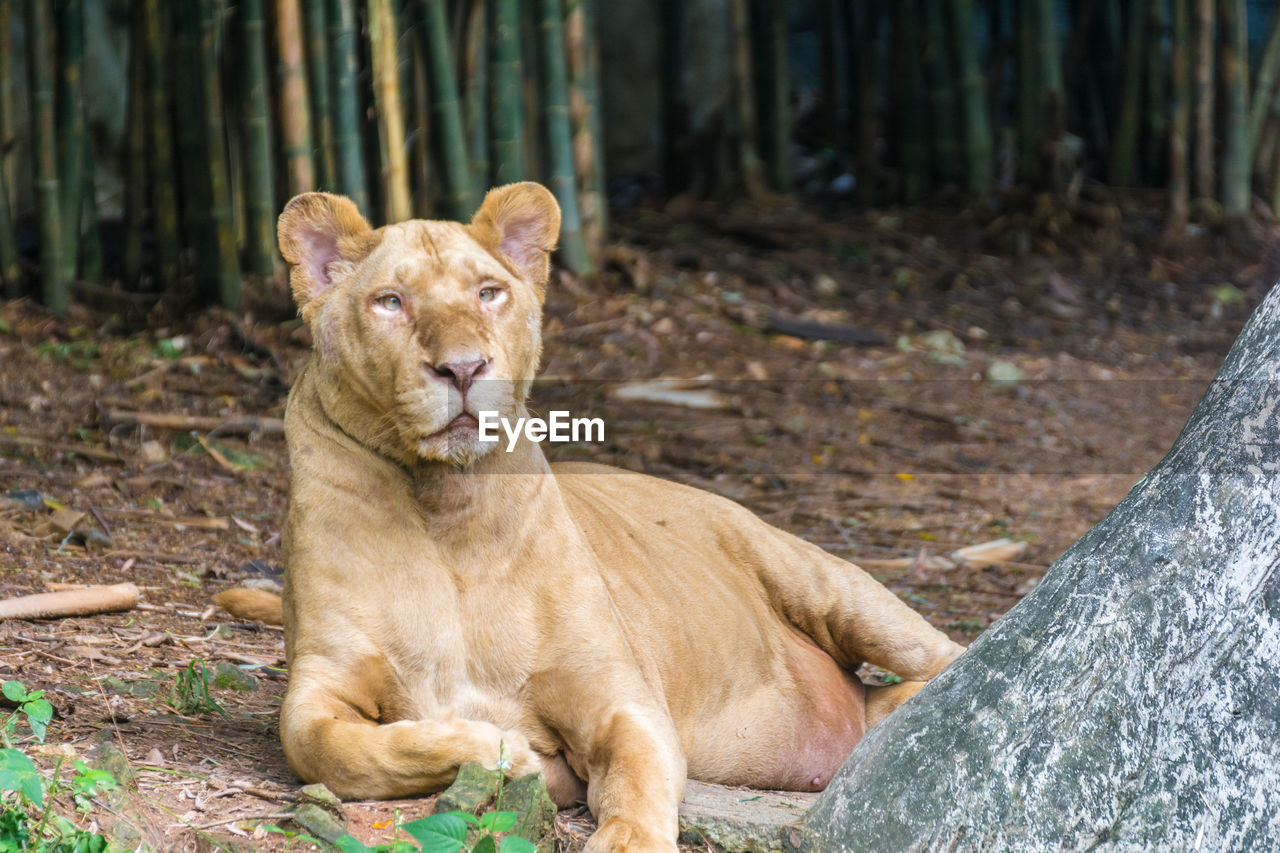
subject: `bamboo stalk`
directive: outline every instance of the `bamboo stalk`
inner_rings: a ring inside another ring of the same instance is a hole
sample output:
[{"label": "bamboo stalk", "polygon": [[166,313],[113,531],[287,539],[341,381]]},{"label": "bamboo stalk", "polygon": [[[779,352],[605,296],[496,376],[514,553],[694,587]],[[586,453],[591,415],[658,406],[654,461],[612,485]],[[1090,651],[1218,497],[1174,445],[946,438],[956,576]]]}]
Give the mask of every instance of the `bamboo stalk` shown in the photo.
[{"label": "bamboo stalk", "polygon": [[[137,289],[143,277],[143,251],[142,238],[146,216],[149,163],[146,154],[147,64],[142,44],[146,37],[146,10],[144,4],[131,4],[130,9],[126,112],[127,116],[124,174],[124,219],[123,280],[127,287]],[[63,211],[67,216],[67,208],[64,204]]]},{"label": "bamboo stalk", "polygon": [[463,64],[463,88],[468,147],[468,158],[472,168],[472,187],[477,188],[486,184],[489,172],[489,143],[488,114],[486,99],[489,87],[488,80],[489,63],[488,56],[487,21],[488,16],[484,0],[470,0],[466,22]]},{"label": "bamboo stalk", "polygon": [[959,69],[960,87],[964,116],[965,158],[967,162],[967,183],[970,190],[980,193],[988,192],[992,188],[993,174],[993,146],[984,75],[980,66],[977,49],[978,42],[973,0],[950,0],[953,25],[955,53]]},{"label": "bamboo stalk", "polygon": [[15,175],[11,147],[14,143],[16,122],[12,93],[13,83],[11,62],[12,52],[11,24],[12,14],[12,0],[0,0],[0,279],[3,283],[5,297],[9,299],[19,298],[22,291],[21,273],[12,213],[16,206],[16,195],[13,191]]},{"label": "bamboo stalk", "polygon": [[276,265],[276,242],[273,155],[267,85],[268,76],[265,25],[262,0],[241,0],[241,40],[243,51],[242,92],[244,163],[243,178],[246,236],[245,255],[247,271],[260,276],[272,275]]},{"label": "bamboo stalk", "polygon": [[587,37],[586,42],[587,64],[586,91],[591,138],[593,142],[595,170],[593,192],[600,198],[597,216],[601,233],[606,239],[609,232],[609,212],[606,188],[607,165],[605,158],[601,87],[601,35],[598,0],[581,0]]},{"label": "bamboo stalk", "polygon": [[877,166],[876,142],[879,135],[879,92],[875,72],[875,49],[878,26],[878,7],[867,3],[853,3],[851,13],[855,59],[854,65],[856,76],[855,163],[855,194],[860,205],[869,206],[876,202]]},{"label": "bamboo stalk", "polygon": [[731,78],[736,121],[736,152],[741,179],[748,196],[753,199],[762,199],[766,194],[764,174],[757,141],[757,117],[752,78],[752,58],[749,14],[746,0],[729,0],[731,35]]},{"label": "bamboo stalk", "polygon": [[946,28],[943,15],[942,0],[924,0],[924,21],[925,33],[924,56],[932,105],[931,121],[935,167],[938,177],[945,182],[952,182],[957,176],[957,165],[959,161],[959,149],[952,67],[946,39]]},{"label": "bamboo stalk", "polygon": [[475,210],[477,203],[468,156],[457,84],[446,16],[445,0],[422,0],[423,24],[427,38],[427,56],[429,64],[429,80],[433,89],[436,125],[439,132],[440,150],[443,159],[445,184],[447,188],[446,205],[449,215],[459,219],[467,217]]},{"label": "bamboo stalk", "polygon": [[1053,189],[1062,190],[1065,180],[1061,158],[1060,143],[1065,131],[1065,98],[1062,62],[1054,16],[1054,1],[1040,0],[1035,5],[1035,19],[1037,31],[1038,59],[1037,78],[1041,116],[1039,145],[1047,173],[1040,176]]},{"label": "bamboo stalk", "polygon": [[1273,14],[1268,37],[1255,77],[1255,84],[1252,88],[1249,112],[1249,142],[1251,151],[1258,151],[1262,127],[1269,112],[1272,95],[1280,68],[1280,6]]},{"label": "bamboo stalk", "polygon": [[1111,182],[1123,186],[1133,186],[1137,181],[1137,157],[1140,126],[1139,122],[1142,87],[1142,62],[1146,21],[1145,0],[1130,0],[1127,13],[1128,23],[1125,46],[1123,78],[1109,173]]},{"label": "bamboo stalk", "polygon": [[[102,253],[96,185],[96,158],[91,135],[86,134],[82,149],[81,184],[81,207],[85,219],[78,248],[79,252],[77,263],[83,281],[96,282],[103,280]],[[82,122],[87,126],[87,113]]]},{"label": "bamboo stalk", "polygon": [[1037,153],[1040,137],[1041,108],[1038,95],[1040,89],[1039,66],[1037,61],[1036,28],[1037,4],[1023,2],[1016,7],[1016,67],[1018,147],[1018,173],[1022,181],[1032,185],[1039,181],[1039,160]]},{"label": "bamboo stalk", "polygon": [[[790,139],[791,135],[790,82],[788,63],[786,8],[782,0],[760,0],[754,5],[759,14],[753,16],[759,49],[757,67],[763,74],[763,79],[757,78],[758,103],[761,113],[758,128],[761,135],[769,180],[775,190],[785,194],[791,191]],[[836,34],[832,26],[823,28],[830,33],[831,67],[823,72],[831,137],[837,150],[842,150],[843,123],[840,119],[839,101],[834,45]],[[835,11],[834,3],[823,3],[823,12],[829,23],[834,23]]]},{"label": "bamboo stalk", "polygon": [[360,210],[369,212],[369,196],[364,167],[363,146],[361,132],[362,123],[358,92],[358,72],[357,35],[354,0],[328,0],[327,16],[330,36],[331,79],[336,179],[336,185],[339,192],[350,197]]},{"label": "bamboo stalk", "polygon": [[1222,197],[1225,216],[1232,219],[1242,219],[1249,211],[1252,158],[1249,147],[1248,114],[1248,88],[1247,29],[1245,0],[1220,0],[1219,11],[1224,38],[1221,49],[1221,72],[1225,100],[1223,168],[1222,173]]},{"label": "bamboo stalk", "polygon": [[144,0],[146,68],[149,95],[148,108],[148,162],[153,179],[151,183],[151,207],[156,249],[156,280],[160,290],[174,282],[178,274],[180,245],[177,195],[168,78],[167,46],[170,30],[165,14],[167,5],[160,0]]},{"label": "bamboo stalk", "polygon": [[42,300],[47,308],[55,314],[65,314],[69,306],[69,290],[64,272],[62,228],[57,157],[53,59],[49,15],[51,6],[43,0],[26,0],[28,78],[30,89],[32,148],[35,167],[40,226]]},{"label": "bamboo stalk", "polygon": [[280,78],[279,86],[280,96],[279,108],[289,192],[296,195],[316,189],[312,155],[311,122],[304,56],[300,0],[277,0],[276,13],[276,34],[278,46]]},{"label": "bamboo stalk", "polygon": [[83,0],[61,0],[55,7],[57,11],[57,40],[58,90],[56,100],[57,139],[61,230],[63,244],[61,252],[64,278],[71,280],[76,278],[81,226],[81,200],[84,133],[82,94],[82,71],[84,48]]},{"label": "bamboo stalk", "polygon": [[384,218],[386,222],[395,223],[411,218],[412,210],[409,187],[403,112],[400,95],[400,82],[396,54],[397,32],[394,11],[389,0],[369,0],[368,7],[374,99],[377,113],[385,198]]},{"label": "bamboo stalk", "polygon": [[[1166,76],[1168,67],[1165,57],[1164,45],[1169,36],[1169,25],[1165,9],[1167,0],[1148,0],[1148,32],[1145,45],[1146,61],[1146,138],[1154,143],[1168,138],[1169,106]],[[1144,157],[1147,182],[1158,186],[1164,178],[1165,151],[1152,143],[1149,156]]]},{"label": "bamboo stalk", "polygon": [[541,50],[543,66],[543,105],[547,131],[547,143],[550,178],[549,184],[559,203],[562,217],[560,258],[571,271],[579,275],[591,275],[594,270],[583,236],[579,211],[578,193],[575,179],[567,92],[568,88],[563,22],[563,9],[560,0],[538,0],[541,17]]},{"label": "bamboo stalk", "polygon": [[1172,7],[1173,30],[1170,62],[1173,102],[1169,141],[1169,203],[1168,232],[1175,236],[1182,234],[1188,222],[1189,208],[1189,186],[1187,166],[1187,143],[1191,104],[1191,91],[1189,69],[1190,45],[1190,13],[1187,0],[1173,0]]},{"label": "bamboo stalk", "polygon": [[576,179],[578,183],[581,222],[584,242],[593,262],[598,265],[604,246],[603,216],[604,200],[600,178],[600,164],[596,161],[597,146],[592,134],[593,129],[588,60],[589,38],[582,0],[567,0],[565,7],[565,35],[569,76],[569,101],[573,138],[573,155]]},{"label": "bamboo stalk", "polygon": [[492,181],[498,185],[524,180],[522,141],[522,62],[520,42],[519,0],[494,0],[490,16],[492,103],[491,125],[493,162]]},{"label": "bamboo stalk", "polygon": [[895,5],[897,16],[894,22],[894,41],[895,65],[899,72],[894,74],[902,88],[901,106],[899,110],[902,158],[902,199],[909,203],[918,201],[928,188],[929,176],[929,143],[927,125],[924,74],[924,65],[918,60],[921,42],[919,3],[915,0],[900,0]]},{"label": "bamboo stalk", "polygon": [[329,79],[331,64],[329,53],[329,32],[326,2],[307,2],[303,17],[307,40],[307,67],[310,77],[308,92],[310,99],[310,114],[313,130],[315,180],[320,188],[334,187],[336,168],[334,150],[332,111],[330,101],[331,84]]},{"label": "bamboo stalk", "polygon": [[1196,0],[1197,21],[1198,25],[1197,38],[1195,102],[1195,167],[1194,178],[1196,196],[1202,198],[1211,198],[1215,196],[1214,139],[1215,92],[1214,79],[1214,39],[1215,29],[1214,0]]},{"label": "bamboo stalk", "polygon": [[231,200],[220,81],[217,62],[218,46],[221,36],[223,0],[200,0],[200,61],[203,90],[202,106],[206,144],[211,229],[210,256],[200,262],[200,273],[207,283],[207,292],[218,299],[223,307],[231,311],[240,311],[242,297],[241,284]]}]

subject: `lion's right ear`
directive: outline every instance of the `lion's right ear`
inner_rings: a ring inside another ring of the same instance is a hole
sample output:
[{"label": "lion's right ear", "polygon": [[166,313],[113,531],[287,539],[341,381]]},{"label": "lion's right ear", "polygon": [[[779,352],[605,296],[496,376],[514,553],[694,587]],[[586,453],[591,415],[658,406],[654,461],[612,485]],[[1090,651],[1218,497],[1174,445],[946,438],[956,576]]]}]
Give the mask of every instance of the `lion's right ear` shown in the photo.
[{"label": "lion's right ear", "polygon": [[277,233],[281,254],[291,266],[291,288],[295,301],[306,317],[308,305],[323,295],[333,286],[333,262],[361,260],[376,244],[371,227],[351,200],[343,196],[320,192],[311,192],[295,196],[285,207],[278,220]]}]

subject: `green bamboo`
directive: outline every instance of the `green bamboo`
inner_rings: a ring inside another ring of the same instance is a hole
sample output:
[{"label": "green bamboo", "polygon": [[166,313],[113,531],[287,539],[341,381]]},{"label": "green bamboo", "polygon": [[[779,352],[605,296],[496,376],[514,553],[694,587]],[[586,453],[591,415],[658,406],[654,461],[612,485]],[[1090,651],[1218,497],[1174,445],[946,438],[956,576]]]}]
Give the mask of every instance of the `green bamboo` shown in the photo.
[{"label": "green bamboo", "polygon": [[331,64],[329,53],[330,38],[327,14],[327,4],[323,2],[307,2],[305,6],[303,17],[306,33],[307,49],[307,67],[310,78],[308,89],[314,143],[316,147],[314,159],[315,177],[318,187],[329,188],[334,187],[336,169],[333,139],[333,118],[330,100],[331,85],[329,79]]},{"label": "green bamboo", "polygon": [[609,230],[609,220],[606,187],[607,165],[605,157],[601,86],[601,35],[598,0],[581,0],[587,37],[586,42],[587,59],[586,92],[589,113],[590,133],[594,151],[594,191],[600,199],[597,215],[601,234],[607,237]]},{"label": "green bamboo", "polygon": [[[161,2],[172,14],[172,30],[168,67],[173,68],[174,115],[173,120],[177,158],[174,174],[180,183],[182,245],[192,247],[197,269],[216,252],[209,249],[208,242],[212,230],[208,194],[206,142],[203,130],[203,91],[198,62],[194,60],[200,49],[200,24],[197,3],[184,1],[179,3]],[[152,115],[153,126],[158,119]]]},{"label": "green bamboo", "polygon": [[224,308],[231,311],[240,311],[242,296],[229,178],[219,73],[217,59],[221,30],[223,0],[200,0],[200,70],[204,92],[202,100],[207,157],[206,171],[209,188],[209,214],[211,223],[210,256],[200,260],[198,273],[205,281],[206,292],[217,297]]},{"label": "green bamboo", "polygon": [[1252,157],[1250,153],[1248,131],[1248,73],[1246,9],[1245,0],[1219,0],[1219,13],[1224,38],[1221,50],[1221,71],[1225,102],[1222,198],[1225,216],[1240,220],[1249,212]]},{"label": "green bamboo", "polygon": [[1255,84],[1252,90],[1249,111],[1249,142],[1251,151],[1257,151],[1262,128],[1268,113],[1277,77],[1280,72],[1280,6],[1273,14],[1267,41],[1255,75]]},{"label": "green bamboo", "polygon": [[856,183],[855,192],[859,204],[869,206],[875,203],[877,183],[877,153],[876,144],[879,137],[879,89],[875,71],[875,63],[878,23],[878,6],[868,3],[853,3],[850,19],[854,46],[854,87],[856,94],[854,153]]},{"label": "green bamboo", "polygon": [[489,171],[489,136],[486,97],[488,90],[488,46],[486,21],[488,16],[484,0],[470,0],[466,24],[463,85],[469,161],[473,170],[472,187],[479,187],[487,183]]},{"label": "green bamboo", "polygon": [[1129,0],[1127,11],[1127,25],[1122,83],[1109,171],[1111,182],[1121,186],[1133,186],[1137,181],[1137,159],[1140,125],[1139,121],[1142,89],[1142,65],[1146,19],[1145,0]]},{"label": "green bamboo", "polygon": [[1040,90],[1039,69],[1036,52],[1036,6],[1029,1],[1016,6],[1016,86],[1018,141],[1018,172],[1022,181],[1033,184],[1039,181],[1039,159],[1037,155],[1040,137],[1041,108],[1038,95]]},{"label": "green bamboo", "polygon": [[83,153],[85,130],[83,118],[82,87],[82,72],[84,49],[83,0],[61,0],[57,3],[58,87],[56,107],[58,165],[63,274],[68,280],[76,278],[81,226],[81,201]]},{"label": "green bamboo", "polygon": [[563,25],[563,8],[560,0],[538,0],[541,17],[541,51],[543,67],[543,105],[546,124],[550,187],[558,200],[562,215],[560,257],[568,269],[579,275],[591,275],[594,271],[582,232],[574,168],[568,99],[568,82]]},{"label": "green bamboo", "polygon": [[0,168],[5,170],[4,180],[10,190],[3,200],[13,208],[17,207],[16,178],[16,158],[14,148],[17,126],[14,96],[16,88],[12,63],[14,55],[12,34],[13,0],[0,0]]},{"label": "green bamboo", "polygon": [[730,24],[730,74],[733,95],[737,162],[743,187],[751,199],[763,199],[766,193],[764,170],[759,151],[757,114],[752,72],[753,62],[750,32],[750,16],[746,0],[729,0]]},{"label": "green bamboo", "polygon": [[21,285],[19,257],[10,209],[7,177],[4,169],[0,169],[0,280],[4,286],[4,296],[8,299],[17,299],[21,294]]},{"label": "green bamboo", "polygon": [[1149,183],[1158,185],[1164,177],[1164,151],[1155,143],[1168,138],[1169,107],[1166,77],[1169,67],[1165,57],[1164,45],[1169,35],[1169,25],[1165,10],[1167,0],[1148,0],[1148,30],[1145,47],[1146,59],[1146,117],[1147,139],[1153,143],[1149,146],[1150,154],[1145,158],[1145,172]]},{"label": "green bamboo", "polygon": [[601,178],[601,165],[596,158],[598,148],[593,137],[593,123],[591,114],[592,86],[589,63],[589,42],[591,38],[586,23],[586,14],[582,0],[566,0],[564,27],[566,43],[566,55],[569,73],[569,101],[573,140],[573,153],[575,176],[579,190],[580,217],[584,241],[593,263],[598,264],[603,252],[604,240],[603,214],[605,203]]},{"label": "green bamboo", "polygon": [[331,84],[331,106],[333,113],[333,144],[335,152],[336,186],[339,192],[350,197],[363,212],[369,213],[369,197],[365,173],[361,130],[362,124],[358,90],[358,77],[357,30],[354,0],[327,0],[327,16],[330,36]]},{"label": "green bamboo", "polygon": [[1197,47],[1195,71],[1195,169],[1194,176],[1196,197],[1211,198],[1215,195],[1215,157],[1214,138],[1215,94],[1214,55],[1215,29],[1214,0],[1196,0],[1197,36]]},{"label": "green bamboo", "polygon": [[478,203],[470,165],[455,72],[455,64],[446,17],[446,0],[422,0],[423,26],[427,36],[429,71],[429,77],[434,96],[436,127],[439,131],[440,150],[443,159],[445,184],[447,188],[446,207],[449,215],[458,218],[468,217],[475,209]]},{"label": "green bamboo", "polygon": [[63,243],[57,158],[53,57],[50,22],[50,5],[43,0],[26,0],[26,24],[28,75],[30,93],[32,148],[35,165],[37,196],[40,220],[40,253],[42,297],[44,305],[55,314],[65,314],[69,307],[69,291],[62,254]]},{"label": "green bamboo", "polygon": [[1169,146],[1169,205],[1168,232],[1176,236],[1182,234],[1189,219],[1188,138],[1191,104],[1190,56],[1191,50],[1190,25],[1190,12],[1187,0],[1173,0],[1172,18],[1173,24],[1170,63],[1173,103],[1170,127]]},{"label": "green bamboo", "polygon": [[[276,265],[276,213],[270,107],[268,101],[268,82],[266,36],[262,0],[241,0],[242,87],[243,155],[243,189],[245,196],[245,259],[248,272],[261,276],[272,275]],[[311,5],[307,11],[309,16],[318,7]]]},{"label": "green bamboo", "polygon": [[1047,185],[1055,189],[1062,189],[1065,180],[1059,154],[1060,142],[1065,132],[1065,98],[1061,52],[1058,40],[1053,0],[1038,0],[1034,9],[1038,64],[1036,75],[1039,90],[1040,126],[1039,147],[1048,172],[1040,177]]},{"label": "green bamboo", "polygon": [[494,0],[490,17],[492,101],[491,123],[492,145],[492,182],[498,185],[524,180],[522,141],[522,62],[520,42],[520,15],[519,0]]},{"label": "green bamboo", "polygon": [[977,47],[978,42],[973,0],[950,0],[953,28],[955,53],[959,70],[960,87],[964,118],[965,159],[967,163],[967,184],[970,190],[980,193],[988,192],[993,186],[993,143],[986,94],[986,81],[979,60]]},{"label": "green bamboo", "polygon": [[899,79],[902,95],[899,105],[902,155],[902,199],[909,202],[917,201],[928,191],[929,171],[929,147],[924,80],[924,64],[919,62],[920,41],[920,8],[918,0],[899,0],[895,7],[897,13],[893,28],[894,47],[897,55],[896,67],[900,69]]},{"label": "green bamboo", "polygon": [[[83,279],[90,282],[99,282],[103,280],[103,262],[95,176],[96,172],[96,158],[92,142],[92,136],[87,135],[82,150],[81,184],[81,204],[85,219],[78,248],[79,249],[77,265]],[[87,125],[87,114],[84,121]]]},{"label": "green bamboo", "polygon": [[[146,31],[145,6],[136,2],[130,6],[126,107],[127,120],[124,171],[124,216],[123,279],[127,287],[136,288],[142,280],[143,268],[143,246],[142,241],[147,205],[147,187],[150,168],[146,155],[147,68],[145,55],[141,47]],[[64,216],[69,216],[68,207],[63,205]],[[70,219],[65,219],[63,227],[69,227]]]},{"label": "green bamboo", "polygon": [[287,164],[288,189],[292,195],[316,189],[308,89],[305,64],[304,39],[302,31],[300,0],[277,0],[275,26],[279,59],[279,111],[283,138],[282,142]]},{"label": "green bamboo", "polygon": [[176,183],[178,178],[174,165],[172,121],[168,79],[167,49],[170,31],[166,19],[167,4],[159,0],[144,0],[146,68],[149,95],[148,108],[148,163],[151,176],[151,206],[156,255],[156,281],[161,290],[176,280],[178,274],[180,245],[177,191]]},{"label": "green bamboo", "polygon": [[946,183],[956,180],[960,149],[958,137],[954,87],[954,79],[946,37],[942,0],[924,0],[924,24],[925,30],[924,59],[928,76],[928,86],[931,98],[931,120],[935,167],[939,178]]}]

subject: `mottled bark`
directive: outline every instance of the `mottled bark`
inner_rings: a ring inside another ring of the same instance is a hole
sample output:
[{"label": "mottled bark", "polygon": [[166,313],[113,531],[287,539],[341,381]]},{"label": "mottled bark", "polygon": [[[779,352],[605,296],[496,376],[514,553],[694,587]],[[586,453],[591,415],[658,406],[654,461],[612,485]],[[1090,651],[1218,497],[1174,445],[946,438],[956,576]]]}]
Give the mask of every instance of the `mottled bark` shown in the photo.
[{"label": "mottled bark", "polygon": [[965,655],[862,741],[805,820],[812,850],[1083,850],[1087,849],[1280,850],[1280,546],[1280,290],[1277,286],[1253,316],[1169,454],[1114,511],[1056,562],[1039,587],[973,644]]}]

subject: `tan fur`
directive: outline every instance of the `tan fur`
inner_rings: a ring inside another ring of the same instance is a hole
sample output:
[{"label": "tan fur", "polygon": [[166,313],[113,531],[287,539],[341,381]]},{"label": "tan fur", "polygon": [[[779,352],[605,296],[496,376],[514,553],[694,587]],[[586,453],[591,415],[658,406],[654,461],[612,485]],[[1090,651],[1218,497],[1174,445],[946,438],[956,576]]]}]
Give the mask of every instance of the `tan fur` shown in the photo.
[{"label": "tan fur", "polygon": [[[280,722],[285,754],[297,773],[346,797],[398,797],[441,789],[464,761],[496,766],[502,751],[512,776],[542,770],[561,805],[584,795],[599,824],[588,851],[675,851],[677,808],[687,776],[713,782],[799,789],[821,789],[865,730],[919,687],[906,683],[865,702],[853,669],[868,660],[915,682],[925,682],[963,651],[861,570],[707,492],[589,463],[549,466],[538,446],[522,440],[511,454],[478,442],[475,427],[460,413],[489,409],[519,417],[540,353],[540,311],[560,213],[550,192],[531,183],[491,191],[471,224],[415,221],[372,231],[347,199],[312,193],[292,201],[279,219],[281,250],[293,266],[293,289],[316,339],[316,351],[291,393],[285,420],[292,464],[283,617],[291,676]],[[451,378],[460,363],[484,365],[465,394]],[[481,287],[501,289],[502,298],[482,299]]]},{"label": "tan fur", "polygon": [[212,601],[238,619],[261,622],[273,625],[280,625],[283,621],[283,608],[280,596],[265,590],[243,587],[236,587],[219,593],[213,596]]}]

